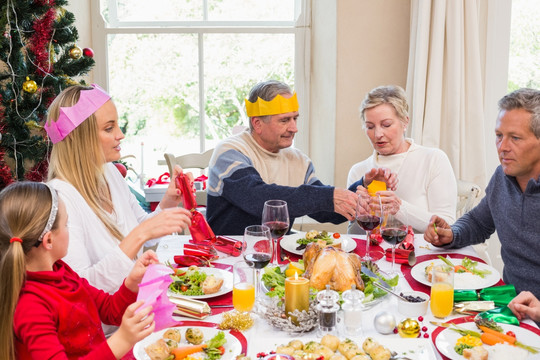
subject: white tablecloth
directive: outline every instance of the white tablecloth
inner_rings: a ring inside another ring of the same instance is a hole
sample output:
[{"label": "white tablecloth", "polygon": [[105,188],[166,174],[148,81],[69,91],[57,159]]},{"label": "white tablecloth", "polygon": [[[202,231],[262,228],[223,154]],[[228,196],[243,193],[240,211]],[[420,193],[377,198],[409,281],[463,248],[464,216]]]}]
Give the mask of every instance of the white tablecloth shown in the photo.
[{"label": "white tablecloth", "polygon": [[[256,360],[256,354],[260,352],[268,352],[275,349],[278,345],[286,344],[293,338],[297,338],[303,341],[312,340],[320,340],[315,331],[302,335],[291,335],[285,332],[277,330],[270,325],[263,319],[255,316],[255,325],[244,334],[248,342],[248,354],[252,360]],[[369,336],[375,338],[385,345],[394,342],[411,341],[411,345],[417,339],[402,339],[398,334],[382,335],[376,331],[373,324],[375,316],[382,311],[388,311],[393,314],[398,323],[406,317],[397,312],[397,298],[390,295],[382,302],[364,312],[362,324],[363,328],[363,336],[357,337],[348,337],[361,345],[364,339]],[[182,244],[189,241],[190,236],[169,236],[162,239],[156,251],[161,262],[167,261],[174,263],[173,256],[181,253]],[[471,246],[465,248],[454,250],[438,249],[426,242],[421,234],[415,236],[415,256],[440,253],[458,253],[471,256],[478,256]],[[431,335],[436,326],[430,325],[430,320],[441,321],[433,317],[429,308],[421,325],[429,327],[427,333]],[[232,264],[238,261],[242,261],[242,257],[233,257],[220,253],[220,259],[216,262],[227,264]],[[401,276],[395,292],[409,291],[411,288],[405,278]],[[391,269],[391,263],[384,260],[384,258],[377,262],[382,271],[387,271]],[[221,323],[221,314],[208,317],[205,321]],[[423,340],[423,344],[430,342],[437,359],[442,359],[432,344],[431,338]],[[447,316],[446,321],[463,315]],[[339,334],[341,340],[347,336]],[[186,318],[178,318],[178,320],[189,320]],[[535,325],[530,320],[528,324]],[[395,268],[400,269],[397,263]],[[380,245],[385,247],[384,243]],[[240,239],[242,237],[234,237]]]}]

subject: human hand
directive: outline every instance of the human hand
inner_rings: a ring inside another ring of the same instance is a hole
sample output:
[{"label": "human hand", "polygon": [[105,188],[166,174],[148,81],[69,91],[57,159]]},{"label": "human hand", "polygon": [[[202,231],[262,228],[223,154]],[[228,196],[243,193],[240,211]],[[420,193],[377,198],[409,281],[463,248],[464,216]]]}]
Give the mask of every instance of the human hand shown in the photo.
[{"label": "human hand", "polygon": [[428,242],[436,246],[442,246],[451,243],[453,240],[453,233],[450,227],[446,221],[439,217],[435,215],[433,215],[424,233],[424,239]]},{"label": "human hand", "polygon": [[334,212],[341,214],[345,217],[350,221],[354,220],[356,215],[356,209],[358,197],[354,192],[344,189],[338,188],[334,188]]},{"label": "human hand", "polygon": [[139,312],[135,313],[138,308],[143,305],[144,301],[138,301],[128,306],[124,313],[121,324],[117,331],[107,340],[107,342],[111,350],[117,359],[121,358],[139,341],[145,338],[153,332],[155,327],[153,308],[149,306],[142,308]]},{"label": "human hand", "polygon": [[374,180],[385,182],[388,190],[395,191],[397,187],[398,181],[397,174],[386,168],[374,168],[367,172],[364,176],[364,186],[367,187]]},{"label": "human hand", "polygon": [[531,292],[527,291],[522,291],[513,299],[511,301],[508,306],[514,314],[520,321],[524,319],[529,318],[536,322],[540,322],[540,300],[535,297]]},{"label": "human hand", "polygon": [[149,265],[159,263],[159,260],[155,252],[151,250],[148,250],[139,257],[135,263],[133,268],[128,276],[125,281],[126,287],[133,292],[138,292],[138,287]]},{"label": "human hand", "polygon": [[[169,185],[159,205],[163,209],[165,209],[178,206],[182,199],[182,194],[181,189],[176,187],[176,179],[179,175],[183,173],[183,169],[179,165],[175,165],[173,169],[173,174],[171,175]],[[189,172],[184,174],[189,177],[192,182],[193,180],[193,174]]]},{"label": "human hand", "polygon": [[[380,196],[382,206],[384,211],[388,211],[391,215],[395,215],[399,210],[401,206],[401,199],[392,191],[378,191],[376,194]],[[379,202],[376,196],[373,196],[371,201]]]},{"label": "human hand", "polygon": [[179,207],[175,207],[166,209],[139,224],[122,240],[119,246],[124,253],[129,257],[133,259],[146,241],[175,233],[181,233],[191,225],[191,215],[190,211]]}]

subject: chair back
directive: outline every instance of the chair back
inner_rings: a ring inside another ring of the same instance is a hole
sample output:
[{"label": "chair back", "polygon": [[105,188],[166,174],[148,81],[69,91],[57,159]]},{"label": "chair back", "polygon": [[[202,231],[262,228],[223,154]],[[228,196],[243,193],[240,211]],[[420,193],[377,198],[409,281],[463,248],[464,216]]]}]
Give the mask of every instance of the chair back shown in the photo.
[{"label": "chair back", "polygon": [[[204,170],[208,168],[211,157],[213,153],[213,148],[202,153],[195,153],[187,154],[179,156],[175,156],[169,153],[165,153],[164,156],[169,169],[169,173],[172,175],[174,166],[179,165],[185,171],[189,169],[199,169],[201,174],[204,174]],[[199,206],[206,206],[207,202],[207,196],[206,191],[201,189],[196,191],[196,201]],[[195,175],[196,178],[199,175]]]},{"label": "chair back", "polygon": [[479,197],[481,190],[479,186],[471,182],[466,181],[462,180],[457,180],[457,191],[458,199],[456,209],[456,219],[460,217],[467,212],[472,209],[475,204],[476,199]]}]

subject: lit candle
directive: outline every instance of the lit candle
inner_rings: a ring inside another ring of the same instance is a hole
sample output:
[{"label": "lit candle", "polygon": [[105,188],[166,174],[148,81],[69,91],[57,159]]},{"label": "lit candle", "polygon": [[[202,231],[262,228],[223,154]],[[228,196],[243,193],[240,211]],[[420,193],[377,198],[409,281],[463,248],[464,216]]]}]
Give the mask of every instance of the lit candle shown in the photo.
[{"label": "lit candle", "polygon": [[287,317],[291,317],[291,321],[296,324],[298,324],[296,318],[296,317],[290,315],[290,313],[296,310],[303,311],[303,310],[308,311],[309,309],[309,280],[300,276],[299,278],[296,272],[294,277],[289,277],[285,279],[285,311]]}]

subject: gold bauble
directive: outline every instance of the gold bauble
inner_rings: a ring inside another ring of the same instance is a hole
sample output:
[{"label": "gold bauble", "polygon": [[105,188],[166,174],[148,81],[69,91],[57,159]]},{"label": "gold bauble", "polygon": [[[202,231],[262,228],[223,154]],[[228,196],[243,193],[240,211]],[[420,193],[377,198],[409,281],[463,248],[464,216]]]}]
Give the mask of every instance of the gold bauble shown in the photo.
[{"label": "gold bauble", "polygon": [[26,77],[26,81],[24,82],[22,87],[24,91],[30,93],[30,94],[34,94],[37,90],[38,88],[37,84],[34,80],[30,80],[29,77]]},{"label": "gold bauble", "polygon": [[81,58],[82,54],[82,49],[76,45],[74,45],[69,51],[69,56],[73,59],[77,60],[77,59]]},{"label": "gold bauble", "polygon": [[420,332],[420,325],[417,320],[409,318],[406,319],[402,321],[401,321],[399,325],[398,326],[398,332],[401,337],[408,338],[416,338]]}]

